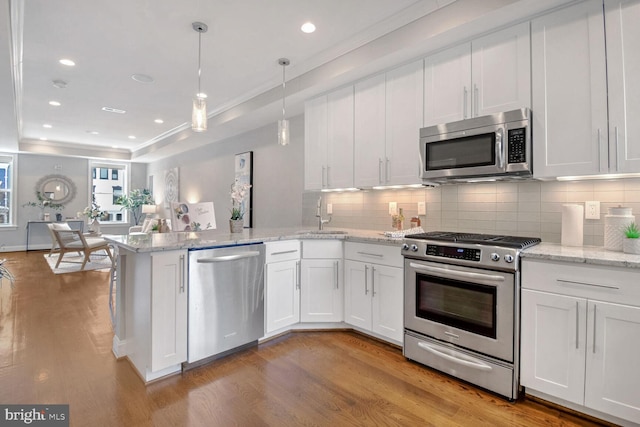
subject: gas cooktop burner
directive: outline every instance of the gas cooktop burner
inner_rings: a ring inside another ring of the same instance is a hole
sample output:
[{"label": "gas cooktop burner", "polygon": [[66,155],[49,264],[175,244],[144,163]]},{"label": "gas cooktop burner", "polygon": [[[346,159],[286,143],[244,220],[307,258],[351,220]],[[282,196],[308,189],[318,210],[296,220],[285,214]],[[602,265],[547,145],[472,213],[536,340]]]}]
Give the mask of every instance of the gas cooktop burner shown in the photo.
[{"label": "gas cooktop burner", "polygon": [[430,240],[440,242],[452,242],[474,244],[486,244],[501,247],[505,247],[523,249],[533,246],[541,242],[540,238],[484,234],[470,233],[446,232],[436,231],[410,235],[406,236],[407,239]]}]

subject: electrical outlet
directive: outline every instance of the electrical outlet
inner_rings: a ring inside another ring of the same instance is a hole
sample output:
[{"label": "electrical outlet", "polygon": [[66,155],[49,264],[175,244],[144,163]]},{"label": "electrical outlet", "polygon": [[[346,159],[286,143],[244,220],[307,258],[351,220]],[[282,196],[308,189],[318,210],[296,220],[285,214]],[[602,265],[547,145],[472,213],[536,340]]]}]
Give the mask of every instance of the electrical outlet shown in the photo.
[{"label": "electrical outlet", "polygon": [[418,202],[418,215],[426,215],[426,203],[424,202]]},{"label": "electrical outlet", "polygon": [[397,215],[397,202],[389,202],[389,215]]},{"label": "electrical outlet", "polygon": [[586,201],[585,204],[585,219],[600,219],[600,202],[598,201]]},{"label": "electrical outlet", "polygon": [[332,203],[327,203],[327,209],[326,207],[327,213],[328,215],[332,215],[333,213],[332,207]]}]

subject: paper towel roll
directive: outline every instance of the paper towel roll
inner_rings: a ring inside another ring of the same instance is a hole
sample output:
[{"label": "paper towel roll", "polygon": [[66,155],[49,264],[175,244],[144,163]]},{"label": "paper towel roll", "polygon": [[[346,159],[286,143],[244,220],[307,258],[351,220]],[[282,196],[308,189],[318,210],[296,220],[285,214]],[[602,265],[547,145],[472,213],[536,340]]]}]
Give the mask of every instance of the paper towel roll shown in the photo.
[{"label": "paper towel roll", "polygon": [[561,244],[567,246],[583,246],[583,228],[584,206],[575,204],[568,204],[562,206],[562,221]]}]

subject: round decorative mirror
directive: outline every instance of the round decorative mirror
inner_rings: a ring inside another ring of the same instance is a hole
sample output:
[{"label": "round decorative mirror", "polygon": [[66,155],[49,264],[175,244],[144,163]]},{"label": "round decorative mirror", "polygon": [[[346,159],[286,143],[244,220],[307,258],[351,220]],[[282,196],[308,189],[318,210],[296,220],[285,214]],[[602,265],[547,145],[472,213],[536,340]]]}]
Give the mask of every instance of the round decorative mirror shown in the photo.
[{"label": "round decorative mirror", "polygon": [[68,177],[61,175],[47,175],[40,179],[35,186],[35,191],[40,194],[43,199],[49,200],[53,203],[60,204],[65,204],[73,200],[76,194],[76,185]]}]

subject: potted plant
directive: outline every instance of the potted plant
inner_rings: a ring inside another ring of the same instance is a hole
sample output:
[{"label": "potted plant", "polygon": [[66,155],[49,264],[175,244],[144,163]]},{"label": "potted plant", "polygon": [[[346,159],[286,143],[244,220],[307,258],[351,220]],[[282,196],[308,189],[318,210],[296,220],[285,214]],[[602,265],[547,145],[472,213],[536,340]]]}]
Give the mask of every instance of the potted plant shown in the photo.
[{"label": "potted plant", "polygon": [[91,206],[85,208],[81,213],[83,215],[87,217],[90,222],[89,227],[90,231],[96,234],[100,234],[100,228],[99,219],[106,220],[109,216],[109,212],[101,210],[99,205],[94,202],[92,202]]},{"label": "potted plant", "polygon": [[636,223],[632,222],[624,229],[625,237],[626,237],[623,242],[623,252],[631,254],[640,254],[640,231]]},{"label": "potted plant", "polygon": [[39,219],[44,221],[45,215],[45,209],[48,208],[55,210],[61,210],[64,206],[60,204],[54,203],[49,199],[44,197],[39,191],[36,192],[37,202],[28,202],[22,205],[24,207],[38,207],[40,210]]},{"label": "potted plant", "polygon": [[131,212],[134,223],[134,225],[139,225],[140,220],[143,218],[142,207],[144,205],[155,205],[155,202],[149,189],[134,189],[129,194],[118,197],[115,204],[122,206],[121,210],[126,209]]},{"label": "potted plant", "polygon": [[251,185],[246,183],[241,183],[236,180],[231,186],[231,191],[230,193],[232,201],[232,205],[230,223],[230,229],[232,233],[242,232],[244,227],[244,213],[245,215],[244,201],[248,194],[251,187]]}]

